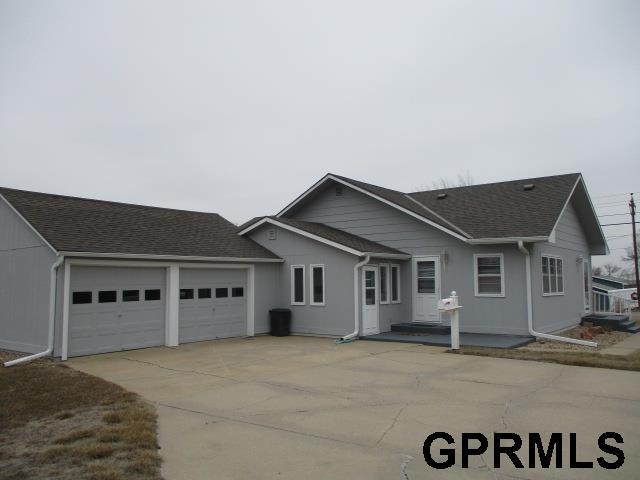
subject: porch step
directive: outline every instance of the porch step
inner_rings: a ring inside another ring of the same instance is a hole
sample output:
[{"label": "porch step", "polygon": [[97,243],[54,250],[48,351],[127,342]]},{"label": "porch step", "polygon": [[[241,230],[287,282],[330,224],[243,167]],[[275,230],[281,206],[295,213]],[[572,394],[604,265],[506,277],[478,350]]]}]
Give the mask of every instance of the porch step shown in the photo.
[{"label": "porch step", "polygon": [[612,330],[632,333],[636,333],[640,331],[640,327],[626,315],[617,315],[591,314],[583,317],[582,318],[581,324],[588,322],[598,326],[604,326]]},{"label": "porch step", "polygon": [[416,323],[400,323],[398,324],[394,324],[390,326],[392,332],[402,333],[421,334],[448,335],[450,334],[450,326],[428,324]]}]

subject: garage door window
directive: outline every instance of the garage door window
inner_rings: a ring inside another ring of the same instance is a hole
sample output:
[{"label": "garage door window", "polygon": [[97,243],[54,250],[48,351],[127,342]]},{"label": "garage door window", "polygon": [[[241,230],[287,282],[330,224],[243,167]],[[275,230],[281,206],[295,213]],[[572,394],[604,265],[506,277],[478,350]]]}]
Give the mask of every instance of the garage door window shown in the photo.
[{"label": "garage door window", "polygon": [[212,293],[211,288],[199,288],[198,291],[198,298],[201,299],[210,299],[212,295]]},{"label": "garage door window", "polygon": [[78,292],[73,292],[72,299],[72,303],[75,304],[91,304],[92,302],[92,292],[90,291],[80,291]]},{"label": "garage door window", "polygon": [[216,298],[226,298],[229,296],[228,292],[228,288],[216,288],[215,291]]},{"label": "garage door window", "polygon": [[161,299],[161,293],[160,289],[146,289],[145,292],[145,301],[156,301]]},{"label": "garage door window", "polygon": [[180,299],[183,300],[193,299],[194,297],[194,289],[180,289]]},{"label": "garage door window", "polygon": [[101,303],[113,303],[117,301],[117,293],[114,289],[109,291],[99,291],[98,296],[98,302]]},{"label": "garage door window", "polygon": [[122,295],[122,301],[125,302],[135,302],[139,301],[140,297],[140,293],[139,290],[123,290]]},{"label": "garage door window", "polygon": [[232,290],[232,297],[243,297],[244,295],[244,288],[242,287],[233,287]]}]

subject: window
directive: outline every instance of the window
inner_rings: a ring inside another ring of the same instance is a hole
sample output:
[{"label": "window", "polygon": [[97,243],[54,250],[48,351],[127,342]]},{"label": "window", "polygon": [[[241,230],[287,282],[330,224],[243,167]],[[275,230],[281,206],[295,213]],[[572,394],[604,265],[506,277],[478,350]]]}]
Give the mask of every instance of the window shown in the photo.
[{"label": "window", "polygon": [[161,299],[161,290],[159,289],[146,289],[144,299],[145,297],[145,301],[157,301]]},{"label": "window", "polygon": [[180,289],[180,300],[184,300],[193,299],[194,297],[194,289]]},{"label": "window", "polygon": [[232,287],[232,297],[243,297],[244,295],[244,287]]},{"label": "window", "polygon": [[380,304],[389,304],[389,297],[388,293],[389,287],[389,265],[385,264],[381,264],[379,267],[380,275]]},{"label": "window", "polygon": [[293,265],[291,268],[291,305],[305,305],[305,265]]},{"label": "window", "polygon": [[310,265],[311,275],[311,298],[310,305],[316,305],[321,306],[325,304],[324,295],[324,286],[325,282],[324,273],[324,265]]},{"label": "window", "polygon": [[72,303],[75,304],[88,304],[92,303],[92,292],[90,291],[80,291],[78,292],[73,292],[72,297]]},{"label": "window", "polygon": [[125,302],[130,302],[139,301],[140,297],[140,293],[139,290],[123,290],[122,293],[122,301]]},{"label": "window", "polygon": [[391,303],[400,303],[400,267],[397,265],[391,265],[391,278],[390,276],[391,284]]},{"label": "window", "polygon": [[371,269],[366,269],[364,272],[365,278],[364,276],[365,282],[364,288],[365,292],[364,297],[365,301],[365,305],[376,305],[376,274],[375,270]]},{"label": "window", "polygon": [[117,301],[117,293],[114,289],[109,291],[99,291],[98,294],[98,302],[101,303],[113,303]]},{"label": "window", "polygon": [[548,255],[542,255],[542,269],[543,291],[543,296],[564,295],[563,264],[562,258]]},{"label": "window", "polygon": [[222,288],[216,288],[215,290],[215,294],[216,298],[226,298],[229,296],[228,289],[229,288],[224,287]]},{"label": "window", "polygon": [[475,282],[475,296],[498,297],[504,297],[504,277],[503,254],[474,254],[474,260]]},{"label": "window", "polygon": [[210,299],[212,295],[212,291],[211,288],[199,288],[198,291],[198,298],[201,299]]},{"label": "window", "polygon": [[418,293],[432,294],[436,293],[436,263],[433,259],[428,261],[417,261],[417,289]]}]

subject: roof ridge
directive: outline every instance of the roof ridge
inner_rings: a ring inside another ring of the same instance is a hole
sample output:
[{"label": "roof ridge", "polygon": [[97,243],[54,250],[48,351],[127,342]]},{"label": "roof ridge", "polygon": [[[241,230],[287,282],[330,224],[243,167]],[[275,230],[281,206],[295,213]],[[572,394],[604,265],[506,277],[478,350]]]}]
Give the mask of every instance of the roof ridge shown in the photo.
[{"label": "roof ridge", "polygon": [[473,188],[511,183],[524,182],[534,180],[542,180],[546,179],[563,177],[576,176],[582,176],[582,173],[578,172],[571,173],[533,177],[525,178],[521,179],[507,180],[495,182],[490,182],[463,186],[459,186],[417,191],[412,192],[408,192],[407,195],[412,195],[421,193],[449,191],[453,190],[462,189]]},{"label": "roof ridge", "polygon": [[100,203],[104,204],[125,206],[169,211],[214,215],[223,218],[218,212],[208,212],[167,207],[121,202],[76,196],[51,193],[36,191],[26,190],[0,186],[0,196],[5,191],[24,193],[47,196],[65,199],[78,200]]}]

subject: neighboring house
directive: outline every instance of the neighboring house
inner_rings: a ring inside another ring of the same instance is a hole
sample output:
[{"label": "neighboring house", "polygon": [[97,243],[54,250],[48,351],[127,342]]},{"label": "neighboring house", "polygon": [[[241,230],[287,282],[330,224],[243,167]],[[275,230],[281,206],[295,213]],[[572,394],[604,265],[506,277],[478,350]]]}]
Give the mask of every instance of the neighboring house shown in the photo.
[{"label": "neighboring house", "polygon": [[633,280],[625,279],[620,277],[596,275],[592,275],[592,288],[594,292],[605,294],[609,293],[611,291],[629,288],[635,288],[635,283]]},{"label": "neighboring house", "polygon": [[457,290],[462,308],[461,331],[470,332],[528,335],[528,315],[537,331],[550,332],[576,324],[590,308],[590,256],[607,253],[607,246],[581,175],[573,174],[406,194],[328,173],[275,216],[256,218],[237,228],[218,215],[91,200],[0,188],[0,348],[36,353],[47,348],[49,324],[54,326],[54,356],[70,356],[262,333],[268,332],[268,310],[277,307],[291,308],[293,333],[336,336],[367,335],[388,331],[393,323],[447,323],[437,310],[437,300]]}]

